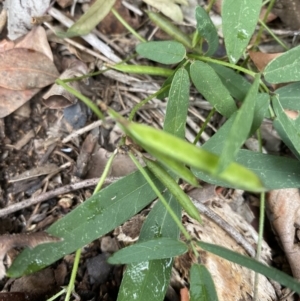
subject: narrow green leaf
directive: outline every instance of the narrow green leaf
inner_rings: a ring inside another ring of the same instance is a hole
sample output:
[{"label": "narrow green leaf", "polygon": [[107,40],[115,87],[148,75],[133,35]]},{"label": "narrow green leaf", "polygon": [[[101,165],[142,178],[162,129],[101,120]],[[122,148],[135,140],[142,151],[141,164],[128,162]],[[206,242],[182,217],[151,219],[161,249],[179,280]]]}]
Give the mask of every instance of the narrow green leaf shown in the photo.
[{"label": "narrow green leaf", "polygon": [[[242,149],[236,154],[236,162],[246,167],[260,177],[263,182],[268,189],[297,188],[300,186],[300,162],[294,159],[269,155]],[[230,129],[234,120],[234,114],[218,131],[218,132],[203,145],[202,148],[215,154],[221,154]],[[229,184],[203,172],[195,169],[192,170],[196,176],[206,182],[222,186],[235,188],[235,185],[231,183]]]},{"label": "narrow green leaf", "polygon": [[[146,262],[137,263],[128,265],[124,274],[118,296],[118,301],[136,300],[151,301],[155,300],[158,301],[163,300],[168,286],[171,274],[173,259],[169,258],[170,259],[153,260]],[[176,224],[161,202],[157,202],[147,217],[142,227],[139,238],[139,242],[141,242],[160,237],[168,237],[176,239],[179,238],[179,230]],[[172,195],[167,191],[165,191],[164,196],[170,206],[179,218],[181,217],[181,207]]]},{"label": "narrow green leaf", "polygon": [[183,68],[179,68],[176,72],[172,81],[171,88],[170,87],[169,97],[167,105],[166,114],[164,122],[164,131],[171,133],[178,137],[183,138],[185,137],[186,121],[189,103],[189,87],[190,85],[188,72]]},{"label": "narrow green leaf", "polygon": [[300,110],[300,103],[299,99],[300,91],[300,82],[296,82],[296,83],[289,84],[276,90],[275,89],[275,93],[279,95],[279,99],[281,104],[284,109],[296,110]]},{"label": "narrow green leaf", "polygon": [[228,117],[237,110],[237,108],[234,101],[226,88],[225,88],[220,79],[212,67],[205,63],[200,61],[196,61],[191,64],[190,71],[191,78],[194,84],[197,89],[206,99],[209,102],[215,107],[217,111],[226,117]]},{"label": "narrow green leaf", "polygon": [[299,117],[295,120],[293,120],[286,115],[282,106],[278,98],[278,96],[273,96],[272,101],[273,106],[276,116],[275,120],[273,122],[274,126],[283,140],[291,149],[299,159],[300,157],[300,140],[299,121]]},{"label": "narrow green leaf", "polygon": [[222,7],[222,26],[225,43],[226,48],[228,57],[231,63],[235,64],[239,59],[243,53],[246,48],[255,29],[259,16],[262,4],[262,0],[241,0],[237,1],[233,0],[223,0]]},{"label": "narrow green leaf", "polygon": [[207,56],[211,56],[215,53],[217,49],[219,44],[219,40],[217,31],[214,25],[206,11],[200,6],[199,5],[196,9],[196,15],[197,29],[201,37],[203,37],[207,42],[209,46],[208,50],[205,55]]},{"label": "narrow green leaf", "polygon": [[221,179],[237,187],[242,187],[247,190],[261,191],[264,190],[263,186],[259,178],[253,173],[239,164],[233,163],[225,170],[221,174],[217,174],[218,156],[210,153],[170,134],[164,132],[151,127],[134,123],[130,123],[123,119],[119,119],[118,121],[125,132],[134,140],[151,154],[151,150],[155,150],[155,153],[161,153],[162,155],[167,156],[171,159],[185,164],[203,171],[212,175],[217,178]]},{"label": "narrow green leaf", "polygon": [[204,265],[197,264],[193,264],[191,268],[190,275],[190,301],[217,301],[218,297],[216,291],[213,280],[209,272]]},{"label": "narrow green leaf", "polygon": [[251,128],[250,135],[254,134],[255,132],[260,126],[263,120],[266,116],[268,112],[268,110],[270,103],[270,98],[269,94],[265,93],[258,93],[257,96],[257,98],[255,102],[254,116]]},{"label": "narrow green leaf", "polygon": [[136,52],[146,58],[153,61],[164,64],[175,64],[181,62],[184,58],[186,54],[185,47],[181,43],[174,41],[152,41],[150,42],[142,43],[136,46]]},{"label": "narrow green leaf", "polygon": [[200,222],[201,222],[201,218],[198,210],[190,199],[183,191],[173,178],[156,162],[146,158],[144,158],[144,160],[146,164],[149,169],[166,187],[171,192],[182,207],[190,216]]},{"label": "narrow green leaf", "polygon": [[[54,244],[50,243],[46,246],[41,245],[31,250],[24,250],[16,259],[13,264],[7,272],[10,277],[17,277],[34,272],[47,266],[64,256],[71,253],[112,230],[130,218],[150,203],[156,196],[147,182],[138,171],[121,179],[105,188],[87,200],[66,216],[54,223],[51,227],[47,229],[47,232],[55,236],[63,238],[64,241]],[[153,179],[158,187],[162,188],[160,184],[157,180]],[[143,198],[139,197],[143,194]]]},{"label": "narrow green leaf", "polygon": [[123,72],[137,74],[144,74],[160,76],[167,77],[172,76],[174,71],[170,69],[152,66],[133,65],[129,65],[117,64],[109,67],[112,69],[117,70]]},{"label": "narrow green leaf", "polygon": [[225,259],[243,266],[276,281],[289,288],[293,291],[300,293],[300,284],[297,280],[290,276],[272,267],[269,267],[253,259],[219,246],[208,243],[202,242],[197,242],[198,245],[203,249],[207,251],[217,255]]},{"label": "narrow green leaf", "polygon": [[268,64],[263,73],[266,80],[270,83],[274,84],[287,82],[298,81],[300,80],[300,46],[291,49],[280,56],[274,59]]},{"label": "narrow green leaf", "polygon": [[249,89],[250,89],[251,85],[246,79],[245,77],[238,73],[237,73],[232,69],[226,67],[219,64],[212,63],[208,63],[215,71],[217,73],[221,80],[223,84],[228,90],[233,97],[240,101],[243,101],[247,94]]},{"label": "narrow green leaf", "polygon": [[[173,262],[172,258],[168,258],[166,259],[145,261],[128,265],[125,272],[118,295],[117,301],[126,301],[130,300],[145,301],[163,301],[169,284],[170,274]],[[167,278],[161,279],[166,276]]]},{"label": "narrow green leaf", "polygon": [[190,169],[186,167],[183,163],[174,160],[168,156],[164,155],[160,152],[156,152],[153,148],[151,152],[154,157],[166,167],[176,174],[178,177],[184,180],[188,183],[196,187],[200,186],[197,179],[194,175],[190,170]]},{"label": "narrow green leaf", "polygon": [[109,12],[113,6],[116,0],[97,0],[88,10],[86,13],[84,13],[80,19],[68,29],[67,34],[69,36],[87,35],[89,33],[93,30],[100,21],[104,19]]},{"label": "narrow green leaf", "polygon": [[147,10],[147,14],[151,21],[155,24],[161,29],[165,32],[171,37],[177,41],[181,43],[186,47],[188,48],[192,48],[192,42],[188,35],[180,30],[168,19],[161,15],[162,14],[152,12]]},{"label": "narrow green leaf", "polygon": [[113,264],[125,264],[141,262],[152,260],[168,258],[178,256],[187,252],[188,248],[186,244],[180,241],[170,238],[159,238],[135,244],[120,250],[115,253],[108,259],[108,263]]},{"label": "narrow green leaf", "polygon": [[257,75],[254,82],[249,90],[241,108],[238,110],[231,128],[228,134],[228,136],[225,142],[222,154],[221,154],[218,168],[219,172],[223,171],[234,159],[238,151],[248,137],[251,127],[254,115],[256,103],[257,94],[259,85],[260,77],[261,76]]}]

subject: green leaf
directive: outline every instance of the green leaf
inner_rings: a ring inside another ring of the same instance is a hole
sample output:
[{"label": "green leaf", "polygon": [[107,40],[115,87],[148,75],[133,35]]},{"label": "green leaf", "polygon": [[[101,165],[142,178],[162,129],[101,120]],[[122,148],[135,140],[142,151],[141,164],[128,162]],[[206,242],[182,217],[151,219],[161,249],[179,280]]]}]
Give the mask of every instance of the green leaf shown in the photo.
[{"label": "green leaf", "polygon": [[202,242],[196,242],[200,247],[205,250],[221,257],[225,259],[243,266],[276,281],[289,288],[293,291],[300,293],[300,284],[297,280],[290,276],[272,267],[269,267],[253,259],[219,246],[208,243]]},{"label": "green leaf", "polygon": [[[145,125],[130,123],[125,120],[120,118],[118,121],[123,130],[136,142],[153,155],[152,150],[165,156],[167,156],[171,159],[185,164],[203,171],[212,175],[217,178],[221,179],[237,187],[242,187],[247,190],[262,191],[264,188],[259,178],[253,173],[246,169],[242,166],[235,163],[230,164],[230,166],[220,174],[217,174],[218,157],[208,152],[172,135]],[[109,113],[114,116],[112,112]]]},{"label": "green leaf", "polygon": [[300,81],[300,46],[296,47],[291,49],[280,56],[274,59],[268,64],[263,73],[266,81],[273,84],[288,82],[295,81]]},{"label": "green leaf", "polygon": [[[268,189],[297,188],[300,186],[300,162],[294,159],[269,155],[242,149],[236,154],[236,162],[244,166],[259,176]],[[215,154],[221,154],[229,131],[234,120],[234,114],[218,131],[218,132],[203,145],[202,148]],[[234,184],[229,184],[203,172],[192,168],[193,173],[199,178],[206,182],[222,186],[235,188]]]},{"label": "green leaf", "polygon": [[190,301],[217,301],[218,297],[216,291],[213,280],[209,272],[204,265],[197,264],[193,264],[191,268],[190,275]]},{"label": "green leaf", "polygon": [[[151,301],[155,300],[158,301],[163,300],[169,283],[173,262],[172,257],[167,259],[155,260],[128,265],[124,274],[118,296],[118,301],[136,300]],[[179,229],[161,202],[157,202],[147,217],[147,218],[143,224],[139,238],[139,242],[146,241],[150,239],[161,237],[168,237],[176,239],[179,237]],[[170,193],[171,192],[165,191],[164,196],[170,206],[179,218],[181,217],[181,208],[179,204]]]},{"label": "green leaf", "polygon": [[113,6],[116,0],[97,0],[88,10],[86,13],[84,13],[80,19],[68,29],[67,34],[68,37],[72,36],[85,35],[89,34],[96,26],[100,21],[104,19],[109,12]]},{"label": "green leaf", "polygon": [[[65,255],[73,252],[94,240],[102,236],[123,223],[149,204],[156,196],[147,182],[138,171],[121,179],[105,188],[98,193],[87,200],[66,216],[54,223],[51,227],[47,229],[47,232],[57,237],[62,237],[64,241],[54,244],[50,243],[46,246],[41,245],[31,250],[24,250],[16,259],[7,272],[10,277],[17,277],[34,272],[51,264]],[[155,184],[162,188],[156,179]],[[143,194],[143,198],[139,197]]]},{"label": "green leaf", "polygon": [[190,199],[176,182],[158,163],[149,159],[145,158],[144,159],[144,160],[146,164],[149,169],[164,185],[173,195],[180,204],[185,211],[193,218],[198,221],[201,222],[201,218],[198,210]]},{"label": "green leaf", "polygon": [[181,43],[174,41],[152,41],[150,42],[142,43],[136,46],[136,52],[144,57],[156,62],[164,64],[175,64],[181,62],[184,58],[186,54],[185,47]]},{"label": "green leaf", "polygon": [[161,259],[173,257],[178,256],[187,252],[188,248],[186,244],[180,241],[170,238],[159,238],[135,244],[120,250],[115,253],[108,259],[108,263],[113,264],[125,264],[141,262],[151,260]]},{"label": "green leaf", "polygon": [[254,82],[251,87],[241,107],[238,111],[235,117],[231,128],[226,139],[222,153],[220,157],[219,165],[218,170],[222,171],[234,160],[235,156],[240,148],[247,139],[250,132],[255,110],[257,94],[259,85],[260,77],[261,76],[257,75]]},{"label": "green leaf", "polygon": [[197,89],[206,99],[209,102],[215,107],[217,111],[226,117],[228,117],[237,110],[236,106],[234,101],[227,90],[222,83],[220,79],[212,67],[205,63],[200,61],[196,61],[191,64],[190,71],[191,78],[194,84]]},{"label": "green leaf", "polygon": [[257,96],[255,104],[254,115],[254,116],[251,128],[250,135],[254,134],[255,132],[260,126],[263,120],[266,116],[267,115],[270,102],[270,98],[269,94],[265,93],[258,93]]},{"label": "green leaf", "polygon": [[185,137],[186,121],[189,103],[189,87],[190,85],[188,72],[183,68],[179,68],[176,72],[172,81],[167,106],[166,114],[164,122],[164,131],[171,133],[178,137],[183,138]]},{"label": "green leaf", "polygon": [[219,43],[219,39],[217,31],[214,25],[206,11],[200,6],[199,5],[196,9],[196,15],[197,29],[200,35],[201,36],[206,40],[209,46],[208,50],[205,55],[207,56],[211,56],[215,53],[218,48]]},{"label": "green leaf", "polygon": [[168,156],[161,154],[161,152],[157,152],[153,149],[152,148],[151,152],[154,157],[161,163],[170,170],[176,174],[180,178],[184,180],[188,183],[196,187],[200,186],[197,179],[194,175],[190,170],[190,169],[186,167],[183,163],[174,160]]},{"label": "green leaf", "polygon": [[240,101],[243,101],[247,94],[249,89],[250,89],[251,85],[246,79],[245,77],[240,74],[235,72],[234,70],[223,66],[219,64],[212,63],[208,63],[215,71],[217,73],[221,80],[223,84],[227,89],[233,97]]},{"label": "green leaf", "polygon": [[166,259],[145,261],[128,265],[125,272],[118,295],[118,301],[138,300],[139,301],[160,301],[164,300],[170,277],[169,273],[170,274],[173,262],[172,258],[168,258]]},{"label": "green leaf", "polygon": [[272,99],[273,108],[276,115],[276,117],[274,121],[273,122],[274,126],[278,132],[284,142],[286,143],[299,159],[300,159],[300,140],[299,121],[299,117],[295,120],[290,119],[285,113],[283,108],[277,96],[274,96]]},{"label": "green leaf", "polygon": [[279,95],[279,99],[281,104],[284,109],[296,110],[300,110],[300,103],[299,99],[300,91],[300,82],[296,82],[296,83],[289,84],[276,90],[275,89],[275,93]]},{"label": "green leaf", "polygon": [[225,45],[227,52],[228,57],[231,63],[235,64],[239,59],[248,45],[251,37],[254,32],[259,16],[262,4],[262,0],[241,0],[237,1],[233,0],[223,0],[222,7],[222,25],[223,33],[225,41]]}]

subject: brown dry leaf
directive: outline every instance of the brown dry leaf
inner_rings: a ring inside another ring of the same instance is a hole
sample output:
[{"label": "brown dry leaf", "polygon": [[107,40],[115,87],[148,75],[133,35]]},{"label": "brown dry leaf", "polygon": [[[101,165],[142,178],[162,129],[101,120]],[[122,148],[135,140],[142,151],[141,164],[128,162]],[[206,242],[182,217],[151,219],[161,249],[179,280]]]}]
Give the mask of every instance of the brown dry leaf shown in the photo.
[{"label": "brown dry leaf", "polygon": [[287,189],[275,190],[269,192],[267,200],[267,210],[269,217],[269,219],[275,232],[277,233],[278,237],[281,242],[287,258],[289,262],[293,275],[296,279],[300,280],[300,253],[299,238],[298,233],[300,226],[300,199],[299,190],[295,188],[291,189]]},{"label": "brown dry leaf", "polygon": [[282,54],[283,53],[269,53],[257,52],[249,51],[249,55],[251,59],[259,71],[262,72],[269,62]]},{"label": "brown dry leaf", "polygon": [[[76,96],[75,96],[67,91],[60,85],[54,84],[50,89],[43,97],[43,101],[46,106],[52,109],[59,109],[69,107],[77,102]],[[87,74],[88,70],[87,65],[82,62],[78,60],[74,60],[69,67],[69,68],[64,71],[59,78],[62,79],[66,79],[79,77]],[[67,84],[76,90],[80,91],[80,86],[79,81],[74,81]]]},{"label": "brown dry leaf", "polygon": [[22,39],[16,43],[15,48],[22,48],[31,49],[41,53],[45,55],[52,61],[53,61],[53,57],[51,49],[47,39],[47,37],[45,29],[41,26],[36,26]]},{"label": "brown dry leaf", "polygon": [[[127,32],[127,30],[121,23],[117,21],[116,17],[110,12],[99,24],[97,27],[100,31],[107,35],[116,34],[123,34]],[[122,17],[129,25],[135,29],[140,25],[139,17],[135,16],[133,17],[128,9],[122,4],[120,0],[117,0],[114,5],[114,8]]]},{"label": "brown dry leaf", "polygon": [[37,232],[35,233],[30,233],[12,234],[8,234],[0,236],[0,279],[2,279],[5,275],[5,268],[3,262],[4,257],[7,252],[11,249],[17,247],[27,247],[32,248],[44,243],[61,241],[61,239],[53,236],[45,232]]},{"label": "brown dry leaf", "polygon": [[0,44],[0,52],[4,52],[10,50],[14,48],[15,44],[13,41],[10,41],[5,39],[1,41]]},{"label": "brown dry leaf", "polygon": [[15,49],[0,53],[0,70],[1,74],[0,81],[0,86],[7,89],[18,90],[22,90],[38,88],[42,88],[53,83],[59,74],[54,64],[48,57],[41,53],[31,50],[23,48],[13,48]]},{"label": "brown dry leaf", "polygon": [[20,91],[7,89],[0,87],[0,118],[6,117],[7,116],[16,110],[29,100],[36,94],[41,90],[39,88],[35,89],[29,89]]}]

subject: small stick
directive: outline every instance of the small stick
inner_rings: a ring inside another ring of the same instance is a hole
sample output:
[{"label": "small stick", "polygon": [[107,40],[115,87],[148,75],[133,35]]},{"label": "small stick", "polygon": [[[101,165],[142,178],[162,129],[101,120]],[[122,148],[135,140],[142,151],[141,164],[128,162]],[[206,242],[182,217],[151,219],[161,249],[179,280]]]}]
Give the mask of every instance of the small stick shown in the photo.
[{"label": "small stick", "polygon": [[199,211],[199,212],[203,214],[212,220],[225,231],[229,235],[240,245],[244,248],[249,255],[254,258],[256,253],[255,250],[251,244],[233,227],[217,214],[212,210],[205,205],[195,199],[190,197],[196,207]]},{"label": "small stick", "polygon": [[[6,208],[1,209],[0,212],[0,218],[15,212],[31,206],[47,200],[62,194],[68,193],[68,192],[88,187],[92,186],[96,186],[99,180],[99,178],[91,178],[93,179],[88,179],[80,182],[69,184],[51,191],[41,194],[12,205]],[[121,178],[119,177],[109,177],[105,180],[104,184],[107,185],[112,183]]]}]

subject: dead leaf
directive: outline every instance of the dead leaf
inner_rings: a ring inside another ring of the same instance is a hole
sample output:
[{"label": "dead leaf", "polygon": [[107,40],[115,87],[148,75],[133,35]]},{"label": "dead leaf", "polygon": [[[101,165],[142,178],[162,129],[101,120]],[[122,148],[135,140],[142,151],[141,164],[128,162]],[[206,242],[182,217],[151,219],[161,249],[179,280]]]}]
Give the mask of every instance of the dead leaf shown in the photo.
[{"label": "dead leaf", "polygon": [[0,53],[0,86],[7,89],[18,90],[22,90],[38,88],[42,88],[53,83],[59,74],[54,64],[48,57],[41,53],[31,50],[23,48],[16,48],[14,49]]},{"label": "dead leaf", "polygon": [[16,110],[29,100],[36,94],[41,90],[39,88],[35,89],[29,89],[20,91],[7,89],[0,87],[0,118],[6,117],[7,116]]},{"label": "dead leaf", "polygon": [[22,39],[16,43],[15,48],[22,48],[31,49],[41,53],[45,55],[53,62],[53,56],[52,51],[48,42],[46,33],[45,29],[41,26],[36,26]]},{"label": "dead leaf", "polygon": [[44,243],[61,241],[61,239],[53,236],[45,232],[36,232],[34,233],[9,234],[8,234],[0,236],[0,279],[2,279],[5,275],[5,268],[3,262],[4,257],[7,252],[11,249],[17,247],[27,247],[32,248]]},{"label": "dead leaf", "polygon": [[[107,35],[116,34],[123,34],[127,32],[127,30],[121,23],[117,21],[117,19],[111,11],[98,25],[97,28],[103,33]],[[122,1],[118,0],[114,3],[114,8],[129,25],[135,29],[137,29],[140,25],[140,21],[139,16],[136,15],[132,16],[132,12],[129,11],[122,3]]]},{"label": "dead leaf", "polygon": [[[69,107],[77,102],[76,96],[75,96],[67,91],[60,85],[54,84],[50,89],[43,97],[43,101],[46,106],[53,109],[57,109]],[[68,69],[63,72],[59,78],[62,79],[66,79],[79,77],[85,75],[88,71],[87,65],[78,60],[74,60]],[[80,85],[78,81],[74,81],[67,84],[76,90],[80,91]]]},{"label": "dead leaf", "polygon": [[257,52],[249,51],[249,55],[251,59],[259,71],[262,72],[269,62],[271,61],[282,54],[283,53],[269,53]]},{"label": "dead leaf", "polygon": [[267,202],[267,212],[269,216],[269,219],[274,230],[278,236],[290,265],[293,275],[296,279],[300,280],[300,254],[299,237],[297,240],[297,233],[300,226],[300,199],[299,190],[295,188],[289,189],[273,190],[268,193]]},{"label": "dead leaf", "polygon": [[285,109],[286,110],[284,110],[286,114],[290,119],[295,120],[299,117],[299,111],[297,111]]},{"label": "dead leaf", "polygon": [[8,41],[10,40],[3,39],[0,43],[0,52],[4,52],[10,50],[14,48],[15,44],[13,41]]}]

